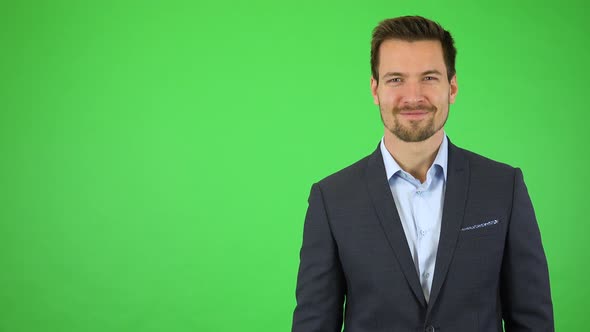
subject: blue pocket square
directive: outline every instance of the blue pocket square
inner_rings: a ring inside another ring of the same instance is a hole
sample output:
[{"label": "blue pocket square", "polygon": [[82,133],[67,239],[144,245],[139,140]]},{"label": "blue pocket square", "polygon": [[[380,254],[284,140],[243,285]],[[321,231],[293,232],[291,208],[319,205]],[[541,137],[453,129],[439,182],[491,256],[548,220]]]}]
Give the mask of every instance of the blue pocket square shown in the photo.
[{"label": "blue pocket square", "polygon": [[462,228],[461,231],[467,231],[477,229],[494,225],[498,224],[500,222],[496,219],[483,223],[466,227]]}]

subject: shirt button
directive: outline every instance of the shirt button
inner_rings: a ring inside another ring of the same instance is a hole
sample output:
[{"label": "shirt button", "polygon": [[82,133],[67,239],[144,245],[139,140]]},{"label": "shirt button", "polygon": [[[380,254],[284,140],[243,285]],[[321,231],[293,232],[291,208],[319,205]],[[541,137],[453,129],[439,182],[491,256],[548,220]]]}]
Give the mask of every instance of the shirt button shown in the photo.
[{"label": "shirt button", "polygon": [[420,230],[419,233],[421,236],[425,236],[427,232],[424,230]]},{"label": "shirt button", "polygon": [[424,278],[429,278],[430,277],[430,273],[426,272],[424,274]]},{"label": "shirt button", "polygon": [[435,328],[433,326],[429,326],[425,328],[425,332],[435,332]]}]

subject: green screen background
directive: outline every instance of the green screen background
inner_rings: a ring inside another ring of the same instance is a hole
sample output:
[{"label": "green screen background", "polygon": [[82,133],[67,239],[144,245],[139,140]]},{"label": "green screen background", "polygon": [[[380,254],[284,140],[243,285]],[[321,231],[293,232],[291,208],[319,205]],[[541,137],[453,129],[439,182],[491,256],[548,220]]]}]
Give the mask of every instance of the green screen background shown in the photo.
[{"label": "green screen background", "polygon": [[557,331],[568,331],[588,325],[588,220],[587,215],[589,118],[586,99],[590,72],[587,63],[590,26],[586,2],[375,1],[371,2],[305,1],[291,2],[259,1],[78,1],[0,2],[0,331],[284,331],[290,329],[304,215],[311,184],[374,151],[382,134],[382,124],[369,92],[369,48],[371,29],[383,18],[416,13],[437,20],[454,34],[458,51],[457,65],[459,93],[445,130],[455,144],[522,169],[537,213],[550,268]]}]

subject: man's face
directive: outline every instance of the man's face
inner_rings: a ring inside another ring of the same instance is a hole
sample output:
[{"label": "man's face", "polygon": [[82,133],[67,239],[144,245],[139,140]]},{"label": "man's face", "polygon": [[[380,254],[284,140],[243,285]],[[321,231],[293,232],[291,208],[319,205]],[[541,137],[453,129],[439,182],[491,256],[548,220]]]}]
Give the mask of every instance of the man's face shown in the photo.
[{"label": "man's face", "polygon": [[418,41],[410,42],[395,39],[384,41],[380,46],[378,71],[379,75],[379,83],[371,77],[371,89],[375,104],[379,106],[382,120],[386,129],[401,140],[407,142],[418,142],[426,140],[442,129],[448,117],[449,105],[454,102],[457,91],[456,76],[448,81],[441,43],[437,41]]}]

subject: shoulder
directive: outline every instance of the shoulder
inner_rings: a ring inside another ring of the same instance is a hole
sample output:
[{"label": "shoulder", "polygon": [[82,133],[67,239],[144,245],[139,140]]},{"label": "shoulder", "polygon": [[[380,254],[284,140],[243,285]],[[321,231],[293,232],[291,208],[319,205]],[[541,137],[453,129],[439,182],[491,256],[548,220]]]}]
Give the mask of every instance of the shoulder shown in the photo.
[{"label": "shoulder", "polygon": [[516,168],[506,163],[491,159],[487,157],[482,155],[453,145],[452,150],[456,150],[456,153],[461,154],[468,162],[470,168],[472,172],[477,172],[481,171],[489,173],[514,174]]},{"label": "shoulder", "polygon": [[373,155],[369,155],[343,168],[338,171],[328,175],[318,181],[318,185],[323,189],[331,189],[335,190],[344,189],[344,187],[354,186],[360,184],[365,177],[367,167],[369,160]]},{"label": "shoulder", "polygon": [[[361,159],[323,178],[315,183],[312,187],[310,198],[314,193],[322,198],[323,203],[328,215],[341,214],[345,211],[354,211],[355,213],[359,211],[365,211],[371,207],[370,203],[367,184],[367,172],[369,165],[379,159],[380,155],[376,155],[377,151],[372,154]],[[384,182],[385,180],[385,173],[383,172]]]},{"label": "shoulder", "polygon": [[480,191],[487,196],[495,192],[503,195],[514,190],[514,186],[518,179],[523,177],[520,169],[506,163],[495,160],[489,158],[474,152],[454,146],[455,152],[466,160],[469,168],[469,173],[470,193],[473,195]]}]

